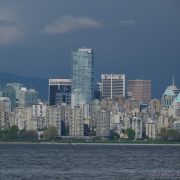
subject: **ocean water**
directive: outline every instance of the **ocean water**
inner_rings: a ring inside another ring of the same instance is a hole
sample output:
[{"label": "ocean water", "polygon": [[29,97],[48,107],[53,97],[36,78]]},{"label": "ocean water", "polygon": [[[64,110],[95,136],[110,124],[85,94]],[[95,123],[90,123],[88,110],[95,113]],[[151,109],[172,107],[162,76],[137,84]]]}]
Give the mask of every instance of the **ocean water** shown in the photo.
[{"label": "ocean water", "polygon": [[116,179],[114,180],[125,179],[129,180],[132,179],[172,179],[180,179],[180,146],[159,146],[127,145],[69,145],[47,144],[0,144],[0,180],[59,180],[63,179],[70,180],[70,179],[77,180],[89,180],[98,179],[103,180]]}]

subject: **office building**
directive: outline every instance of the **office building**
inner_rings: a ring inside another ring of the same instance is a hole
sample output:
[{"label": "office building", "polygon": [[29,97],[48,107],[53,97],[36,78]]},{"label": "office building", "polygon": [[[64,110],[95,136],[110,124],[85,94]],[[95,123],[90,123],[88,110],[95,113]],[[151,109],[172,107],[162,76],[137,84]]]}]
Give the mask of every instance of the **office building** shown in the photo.
[{"label": "office building", "polygon": [[180,89],[178,89],[174,83],[174,79],[172,85],[168,86],[165,91],[161,99],[161,104],[163,108],[167,108],[168,109],[172,104],[174,100],[178,95],[180,93]]},{"label": "office building", "polygon": [[71,104],[71,80],[69,79],[49,79],[49,90],[48,95],[49,103],[50,107],[52,105],[59,105],[63,103],[70,104]]},{"label": "office building", "polygon": [[128,80],[128,94],[131,94],[132,98],[135,100],[139,101],[141,103],[148,103],[151,99],[151,80]]},{"label": "office building", "polygon": [[34,89],[27,89],[26,87],[22,87],[19,92],[18,98],[17,101],[17,107],[24,107],[31,106],[37,104],[38,98],[38,92]]},{"label": "office building", "polygon": [[86,104],[92,101],[93,100],[94,92],[94,87],[93,89],[94,83],[94,53],[92,49],[89,49],[84,48],[73,51],[72,52],[72,94],[71,98],[72,104],[71,102],[72,107],[77,105]]},{"label": "office building", "polygon": [[121,96],[125,96],[125,75],[123,74],[103,74],[102,76],[101,74],[102,86],[102,98],[110,98],[112,99],[117,98]]},{"label": "office building", "polygon": [[19,97],[20,90],[23,85],[19,83],[9,83],[11,84],[7,84],[3,90],[3,97],[9,97],[9,98],[11,102],[11,110],[12,110],[16,107],[17,103],[17,101]]}]

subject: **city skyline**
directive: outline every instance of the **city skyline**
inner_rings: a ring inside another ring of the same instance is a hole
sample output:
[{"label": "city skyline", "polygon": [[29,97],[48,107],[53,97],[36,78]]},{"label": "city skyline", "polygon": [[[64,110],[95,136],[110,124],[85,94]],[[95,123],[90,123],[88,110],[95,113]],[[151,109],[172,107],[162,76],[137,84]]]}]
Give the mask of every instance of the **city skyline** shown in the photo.
[{"label": "city skyline", "polygon": [[[52,77],[66,76],[69,77],[70,71],[71,49],[78,48],[83,46],[92,48],[96,51],[95,62],[95,76],[96,80],[104,73],[119,73],[126,74],[127,79],[133,79],[140,78],[152,80],[153,95],[159,96],[167,85],[171,83],[171,78],[174,74],[177,86],[180,86],[179,71],[180,55],[179,51],[180,41],[179,33],[180,29],[179,14],[179,1],[153,1],[145,2],[141,0],[134,2],[128,0],[126,2],[117,0],[109,1],[93,1],[85,3],[81,0],[75,2],[69,1],[60,1],[54,0],[54,2],[47,0],[45,4],[42,0],[27,2],[29,1],[11,1],[7,0],[0,3],[1,10],[0,17],[0,47],[1,61],[0,72],[8,72],[14,74],[19,74],[25,76],[43,77],[47,78]],[[34,13],[32,14],[32,8]]]},{"label": "city skyline", "polygon": [[125,179],[175,179],[180,177],[179,161],[180,153],[180,33],[180,0],[89,0],[0,0],[0,152],[1,156],[0,179],[36,179]]}]

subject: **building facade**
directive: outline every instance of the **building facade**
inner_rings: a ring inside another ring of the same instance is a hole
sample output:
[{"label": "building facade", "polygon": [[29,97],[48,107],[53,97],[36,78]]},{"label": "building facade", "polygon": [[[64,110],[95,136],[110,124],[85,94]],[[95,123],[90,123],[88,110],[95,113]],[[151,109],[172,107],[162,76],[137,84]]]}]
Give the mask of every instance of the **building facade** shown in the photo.
[{"label": "building facade", "polygon": [[112,98],[110,99],[116,98],[121,96],[125,96],[125,75],[123,74],[103,74],[101,75],[102,87],[102,98]]},{"label": "building facade", "polygon": [[138,117],[133,117],[132,120],[132,128],[135,132],[135,139],[141,139],[142,137],[142,119]]},{"label": "building facade", "polygon": [[155,123],[152,119],[148,119],[148,120],[146,124],[146,134],[148,137],[148,138],[152,139],[156,139],[157,135],[157,130],[156,121]]},{"label": "building facade", "polygon": [[73,137],[83,137],[84,135],[84,111],[83,107],[78,106],[74,106],[73,109],[72,118],[70,119],[69,126],[69,135]]},{"label": "building facade", "polygon": [[59,105],[63,103],[70,104],[71,104],[71,80],[69,79],[49,79],[49,90],[48,95],[49,103],[50,107],[52,105]]},{"label": "building facade", "polygon": [[72,106],[74,106],[82,104],[86,104],[92,101],[93,100],[94,92],[94,87],[93,89],[94,83],[94,53],[92,49],[89,49],[84,48],[73,51],[72,52],[72,94],[71,98],[72,102]]},{"label": "building facade", "polygon": [[19,93],[16,106],[19,107],[27,107],[37,104],[38,98],[38,92],[34,89],[27,89],[26,87],[22,87],[19,92]]},{"label": "building facade", "polygon": [[131,95],[133,99],[143,103],[148,103],[151,99],[151,80],[128,80],[128,94],[132,94]]}]

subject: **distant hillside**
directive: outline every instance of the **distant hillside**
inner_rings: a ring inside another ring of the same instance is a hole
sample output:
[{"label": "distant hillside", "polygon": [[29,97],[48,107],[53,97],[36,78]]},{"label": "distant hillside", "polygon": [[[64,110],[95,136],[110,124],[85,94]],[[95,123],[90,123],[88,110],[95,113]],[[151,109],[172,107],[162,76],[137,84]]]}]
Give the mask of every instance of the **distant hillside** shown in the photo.
[{"label": "distant hillside", "polygon": [[39,93],[39,97],[44,100],[47,100],[48,98],[48,79],[44,78],[28,77],[6,73],[0,73],[0,84],[2,89],[7,83],[13,83],[18,82],[16,83],[21,83],[25,86],[29,88],[33,88],[37,90]]}]

